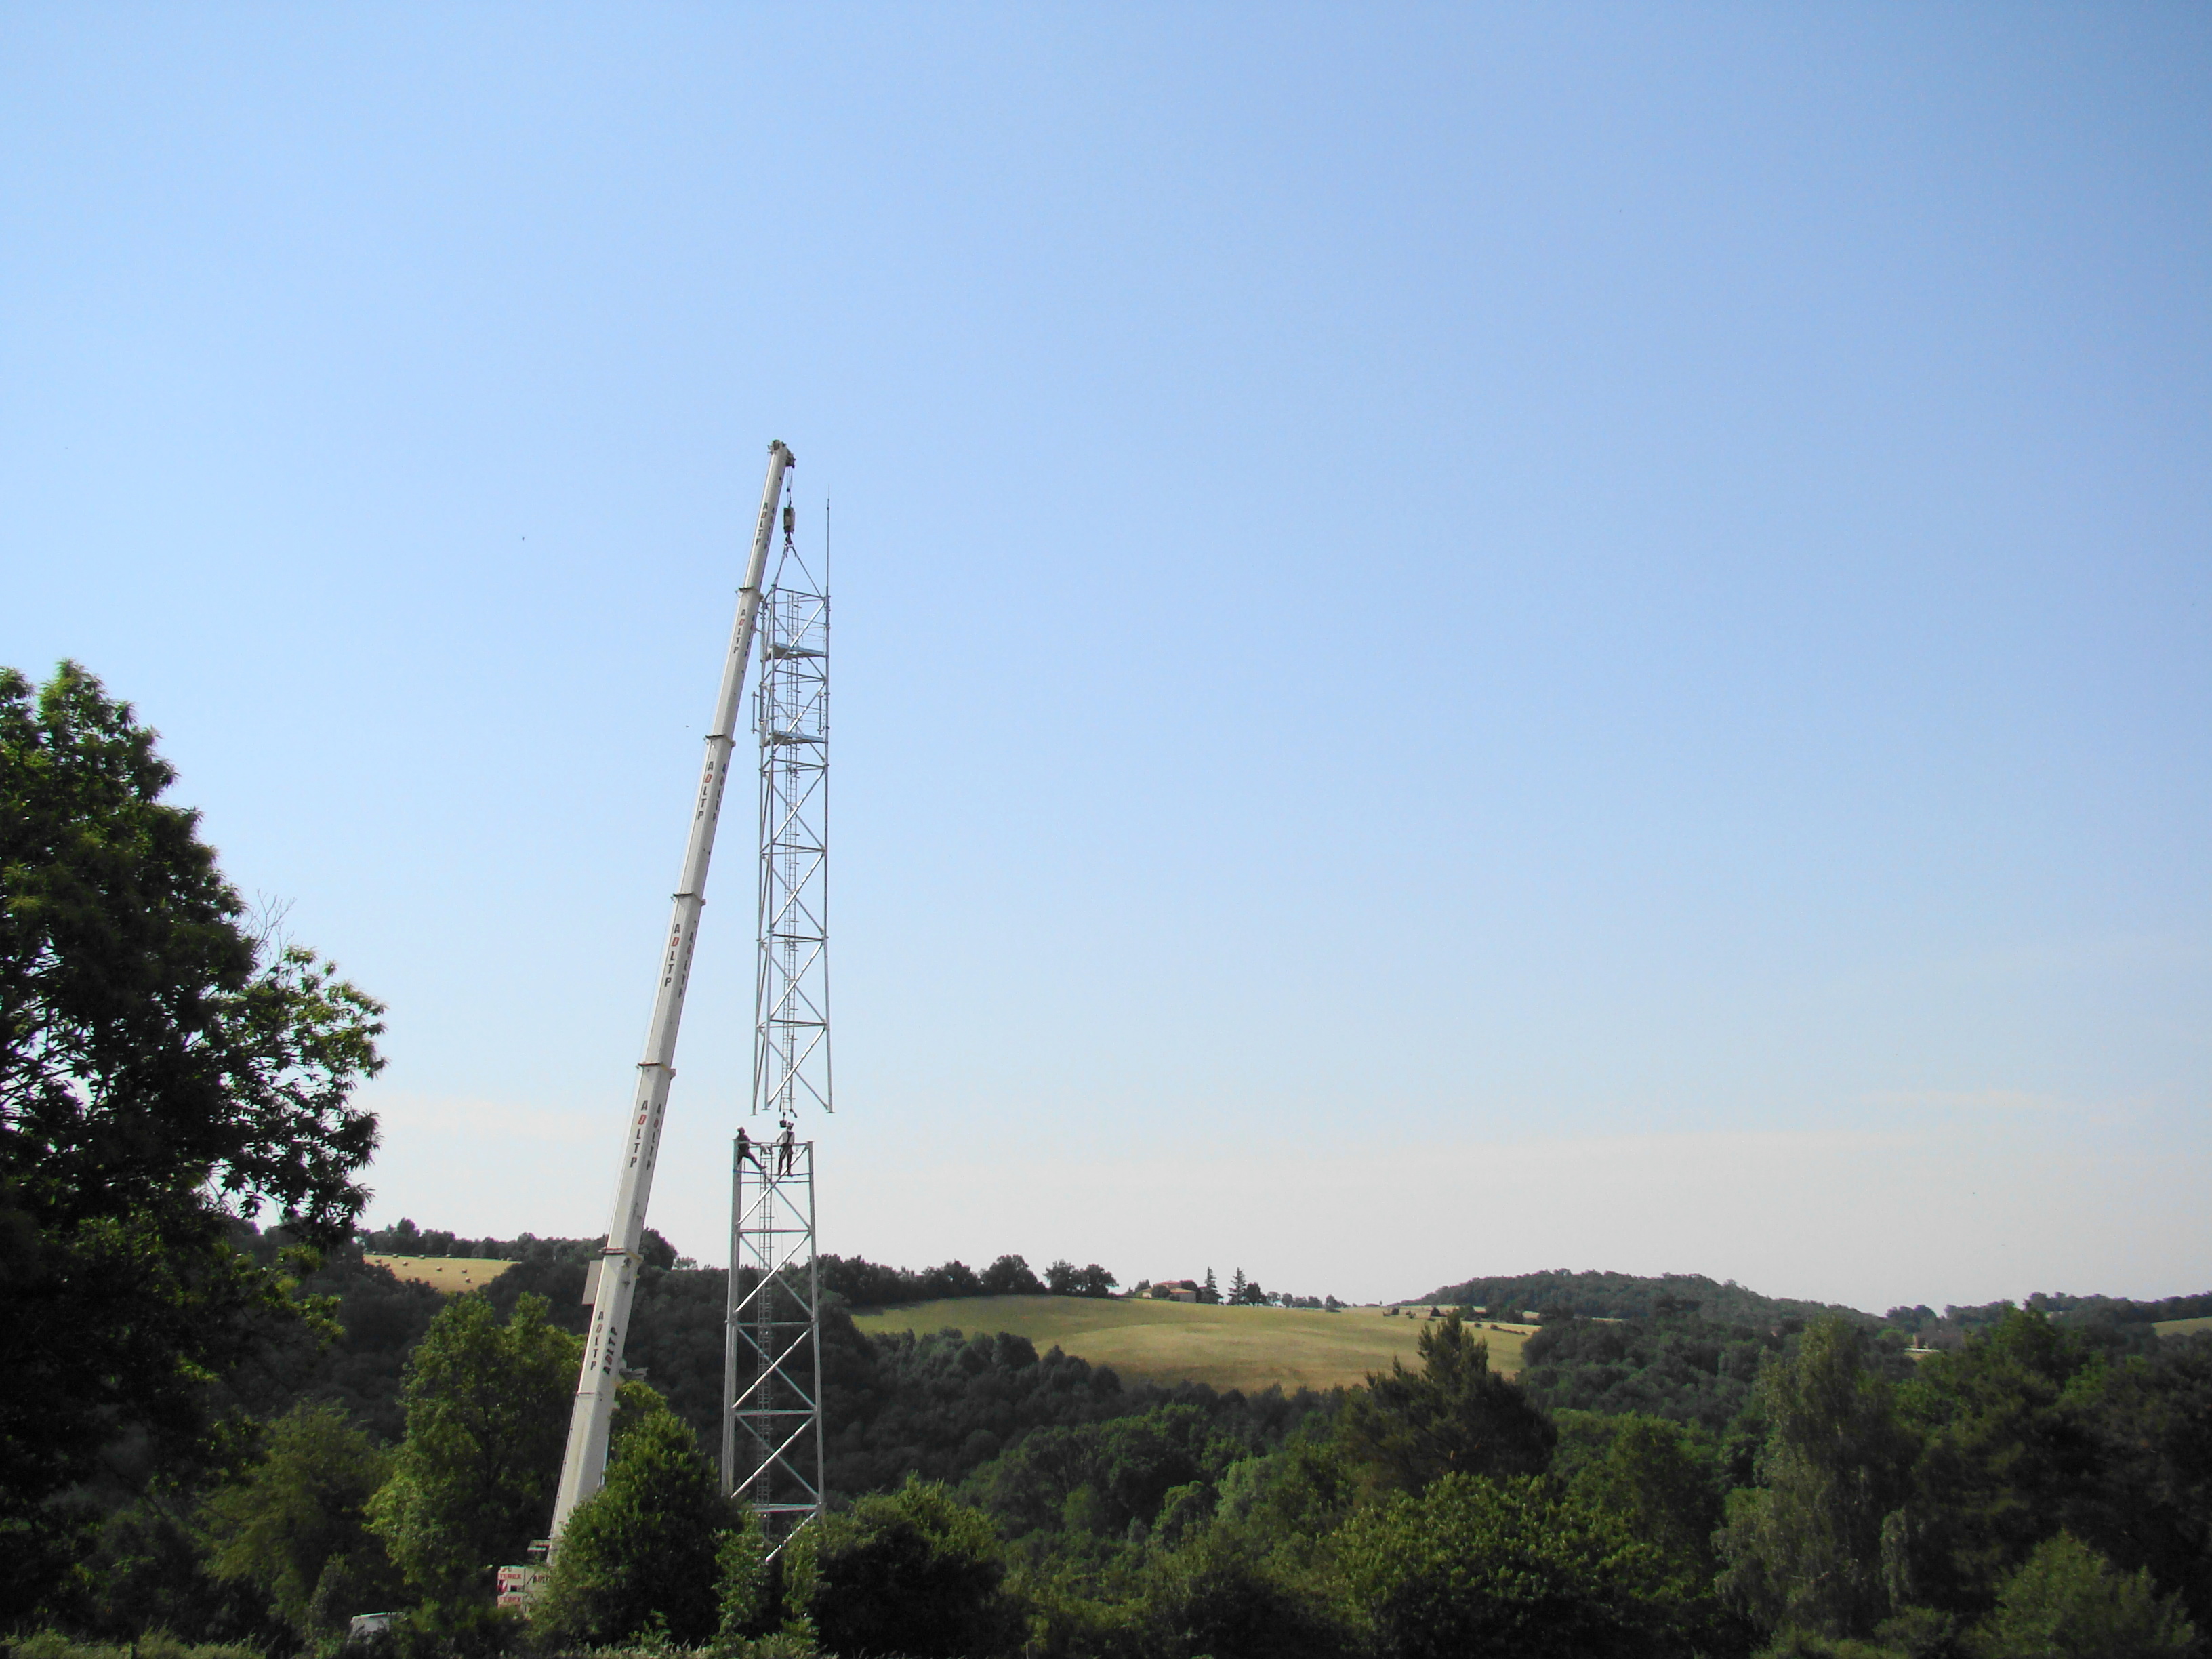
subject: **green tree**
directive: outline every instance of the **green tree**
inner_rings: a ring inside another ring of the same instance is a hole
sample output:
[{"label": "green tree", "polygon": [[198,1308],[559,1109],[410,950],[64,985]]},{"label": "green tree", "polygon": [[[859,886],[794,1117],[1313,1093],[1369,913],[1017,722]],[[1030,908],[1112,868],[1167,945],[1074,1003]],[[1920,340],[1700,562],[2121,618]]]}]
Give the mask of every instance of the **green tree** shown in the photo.
[{"label": "green tree", "polygon": [[1869,1364],[1869,1340],[1863,1331],[1832,1316],[1808,1326],[1796,1357],[1771,1362],[1761,1372],[1755,1399],[1768,1427],[1757,1463],[1759,1486],[1731,1493],[1720,1543],[1723,1593],[1767,1629],[1798,1627],[1826,1638],[1863,1638],[1891,1611],[1890,1575],[1885,1571],[1885,1534],[1893,1565],[1898,1555],[1916,1443],[1899,1417],[1894,1389]]},{"label": "green tree", "polygon": [[757,1514],[739,1505],[739,1525],[722,1536],[715,1562],[719,1620],[717,1646],[725,1646],[771,1633],[779,1620],[781,1584],[780,1565],[769,1559],[769,1541]]},{"label": "green tree", "polygon": [[1359,1499],[1358,1472],[1347,1464],[1338,1443],[1316,1425],[1301,1430],[1273,1454],[1241,1460],[1225,1471],[1219,1483],[1219,1509],[1224,1524],[1246,1528],[1276,1550],[1288,1552],[1310,1565],[1328,1539],[1353,1511]]},{"label": "green tree", "polygon": [[305,949],[284,946],[256,927],[198,835],[197,813],[161,801],[175,777],[149,730],[80,667],[65,663],[36,694],[21,673],[0,669],[0,1317],[9,1332],[9,1363],[0,1370],[0,1547],[11,1559],[0,1615],[24,1612],[42,1591],[37,1547],[56,1542],[61,1525],[44,1500],[92,1477],[105,1447],[150,1441],[172,1475],[214,1454],[207,1382],[250,1352],[261,1334],[306,1315],[286,1270],[261,1267],[232,1247],[234,1221],[272,1206],[309,1247],[345,1237],[365,1201],[356,1178],[377,1142],[374,1118],[349,1103],[353,1086],[378,1070],[379,1006]]},{"label": "green tree", "polygon": [[1034,1295],[1045,1293],[1047,1287],[1037,1277],[1024,1258],[1018,1255],[1003,1255],[994,1261],[979,1277],[984,1293],[990,1295]]},{"label": "green tree", "polygon": [[942,1485],[911,1480],[897,1492],[860,1498],[848,1511],[830,1516],[799,1534],[787,1551],[788,1603],[794,1613],[810,1620],[825,1649],[849,1659],[981,1659],[1014,1646],[1020,1632],[1018,1612],[1003,1589],[1005,1570],[996,1531],[983,1513],[957,1502]]},{"label": "green tree", "polygon": [[2160,1340],[2152,1353],[2135,1355],[2106,1370],[2094,1430],[2098,1442],[2096,1512],[2103,1518],[2093,1533],[2078,1525],[2074,1529],[2127,1567],[2148,1566],[2160,1583],[2181,1591],[2200,1630],[2212,1623],[2212,1437],[2204,1428],[2212,1419],[2212,1333]]},{"label": "green tree", "polygon": [[1236,1445],[1215,1436],[1203,1411],[1179,1403],[1102,1422],[1036,1428],[1023,1437],[1016,1447],[977,1471],[965,1489],[1017,1535],[1071,1526],[1121,1535],[1135,1522],[1154,1525],[1169,1493],[1180,1486],[1211,1481],[1239,1453]]},{"label": "green tree", "polygon": [[1078,1273],[1075,1282],[1075,1294],[1097,1298],[1109,1298],[1119,1283],[1118,1278],[1101,1264],[1094,1262],[1087,1265]]},{"label": "green tree", "polygon": [[1449,1473],[1504,1477],[1543,1473],[1558,1436],[1555,1427],[1514,1382],[1490,1370],[1486,1342],[1476,1337],[1457,1310],[1423,1328],[1418,1340],[1421,1371],[1411,1373],[1397,1360],[1388,1376],[1370,1376],[1365,1391],[1349,1397],[1340,1421],[1339,1437],[1349,1461],[1366,1469],[1370,1486],[1416,1492]]},{"label": "green tree", "polygon": [[2179,1596],[2160,1596],[2147,1569],[2126,1575],[2078,1539],[2062,1532],[2039,1546],[2003,1583],[1994,1613],[1976,1633],[1970,1647],[1978,1659],[2179,1659],[2197,1650],[2196,1631],[2181,1610]]},{"label": "green tree", "polygon": [[[1108,1297],[1119,1281],[1114,1274],[1096,1262],[1079,1268],[1063,1258],[1054,1262],[1048,1270],[1042,1288],[1053,1295]],[[986,1291],[991,1291],[994,1275],[1000,1274],[1000,1265],[995,1262],[982,1281]],[[1020,1258],[1000,1258],[1020,1266]]]},{"label": "green tree", "polygon": [[525,1548],[548,1526],[581,1350],[580,1340],[549,1323],[544,1297],[525,1294],[505,1325],[480,1293],[458,1297],[441,1310],[410,1358],[403,1391],[408,1428],[390,1480],[370,1504],[371,1525],[411,1583],[441,1601],[489,1600],[492,1569],[523,1560]]},{"label": "green tree", "polygon": [[723,1620],[718,1558],[739,1524],[739,1511],[719,1490],[718,1477],[702,1455],[693,1430],[656,1400],[656,1407],[616,1443],[601,1490],[575,1508],[564,1530],[533,1620],[553,1639],[578,1645],[612,1645],[654,1626],[681,1644],[697,1645],[715,1634]]},{"label": "green tree", "polygon": [[362,1612],[380,1610],[365,1602],[390,1603],[398,1579],[379,1541],[368,1532],[365,1507],[389,1475],[392,1461],[330,1402],[301,1404],[269,1427],[264,1456],[240,1480],[216,1492],[204,1506],[202,1518],[213,1548],[212,1571],[218,1578],[248,1583],[268,1596],[277,1616],[301,1638],[320,1633]]},{"label": "green tree", "polygon": [[1418,1495],[1401,1492],[1354,1515],[1341,1533],[1339,1560],[1354,1595],[1368,1609],[1389,1659],[1458,1659],[1468,1654],[1513,1654],[1519,1659],[1607,1659],[1688,1652],[1698,1633],[1696,1592],[1672,1572],[1658,1551],[1633,1539],[1621,1518],[1563,1498],[1553,1484],[1531,1477],[1497,1480],[1451,1473]]},{"label": "green tree", "polygon": [[1993,1605],[1999,1583],[2056,1529],[2098,1530],[2096,1472],[2103,1453],[2094,1430],[2103,1403],[2105,1361],[2081,1336],[2062,1330],[2040,1312],[2013,1309],[1991,1329],[1972,1335],[1960,1350],[1926,1359],[1899,1397],[1906,1419],[1923,1437],[1912,1511],[1912,1575],[1917,1593],[1967,1614],[1980,1613]]},{"label": "green tree", "polygon": [[1334,1659],[1357,1650],[1352,1619],[1328,1597],[1326,1578],[1275,1556],[1249,1528],[1213,1528],[1195,1532],[1185,1541],[1152,1559],[1143,1589],[1141,1615],[1150,1652],[1168,1656],[1207,1656],[1209,1659]]},{"label": "green tree", "polygon": [[1602,1439],[1602,1448],[1577,1468],[1569,1481],[1569,1492],[1581,1503],[1619,1515],[1635,1536],[1658,1549],[1685,1577],[1709,1582],[1717,1566],[1711,1539],[1723,1520],[1723,1499],[1717,1482],[1715,1450],[1709,1438],[1691,1426],[1631,1413],[1620,1417],[1584,1419]]}]

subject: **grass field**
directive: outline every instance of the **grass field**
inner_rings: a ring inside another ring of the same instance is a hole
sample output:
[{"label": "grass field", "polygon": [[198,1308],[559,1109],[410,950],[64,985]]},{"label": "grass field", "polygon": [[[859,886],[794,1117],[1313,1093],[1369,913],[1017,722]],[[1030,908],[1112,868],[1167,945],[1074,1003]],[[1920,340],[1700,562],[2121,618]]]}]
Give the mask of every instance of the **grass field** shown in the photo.
[{"label": "grass field", "polygon": [[2154,1327],[2161,1336],[2182,1336],[2212,1330],[2212,1317],[2194,1318],[2158,1322]]},{"label": "grass field", "polygon": [[389,1269],[399,1279],[426,1284],[443,1293],[457,1294],[483,1286],[515,1265],[512,1261],[457,1257],[414,1257],[365,1254],[363,1261]]},{"label": "grass field", "polygon": [[[1380,1308],[1346,1309],[1338,1312],[1047,1296],[962,1298],[854,1313],[855,1322],[863,1331],[930,1333],[950,1328],[969,1333],[1005,1331],[1027,1336],[1041,1352],[1054,1346],[1131,1379],[1159,1382],[1189,1381],[1252,1393],[1278,1383],[1286,1390],[1360,1384],[1370,1371],[1387,1370],[1394,1357],[1417,1364],[1416,1345],[1426,1316],[1389,1316]],[[1522,1344],[1534,1328],[1518,1325],[1496,1330],[1482,1327],[1496,1370],[1517,1373]]]}]

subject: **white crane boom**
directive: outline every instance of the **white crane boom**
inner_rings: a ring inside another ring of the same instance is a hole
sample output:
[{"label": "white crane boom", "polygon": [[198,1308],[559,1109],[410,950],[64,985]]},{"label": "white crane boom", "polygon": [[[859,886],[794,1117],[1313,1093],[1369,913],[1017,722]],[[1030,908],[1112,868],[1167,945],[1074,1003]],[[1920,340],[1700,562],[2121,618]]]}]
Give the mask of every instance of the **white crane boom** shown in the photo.
[{"label": "white crane boom", "polygon": [[724,667],[663,957],[644,1057],[641,1063],[608,1233],[589,1295],[593,1306],[550,1533],[556,1542],[576,1505],[599,1490],[604,1480],[610,1421],[621,1378],[624,1337],[641,1260],[639,1250],[659,1144],[688,981],[761,599],[766,563],[786,473],[796,462],[787,446],[773,441],[756,532]]}]

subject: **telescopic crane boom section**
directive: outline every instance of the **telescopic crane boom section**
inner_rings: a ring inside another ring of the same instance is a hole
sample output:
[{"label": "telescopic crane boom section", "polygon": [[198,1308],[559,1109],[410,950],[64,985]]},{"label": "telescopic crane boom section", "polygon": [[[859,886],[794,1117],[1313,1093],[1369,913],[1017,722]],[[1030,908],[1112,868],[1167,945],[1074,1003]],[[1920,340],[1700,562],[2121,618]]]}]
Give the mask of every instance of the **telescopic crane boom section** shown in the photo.
[{"label": "telescopic crane boom section", "polygon": [[668,933],[605,1247],[588,1289],[592,1310],[550,1530],[556,1541],[576,1505],[599,1490],[604,1477],[610,1422],[621,1377],[624,1337],[641,1261],[640,1247],[658,1152],[687,986],[759,610],[766,565],[787,475],[796,461],[780,440],[772,443],[757,526],[716,702]]}]

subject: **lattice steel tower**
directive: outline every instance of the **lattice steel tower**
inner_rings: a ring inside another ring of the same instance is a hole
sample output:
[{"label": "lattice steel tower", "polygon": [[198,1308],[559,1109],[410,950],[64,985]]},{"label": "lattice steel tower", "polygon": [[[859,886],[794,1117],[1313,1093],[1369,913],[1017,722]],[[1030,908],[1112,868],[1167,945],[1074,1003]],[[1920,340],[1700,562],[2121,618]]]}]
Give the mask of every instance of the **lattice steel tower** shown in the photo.
[{"label": "lattice steel tower", "polygon": [[723,1486],[760,1514],[775,1547],[822,1509],[823,1474],[812,1140],[800,1138],[805,1112],[833,1110],[827,949],[827,781],[829,602],[825,570],[818,576],[794,546],[793,508],[784,507],[782,551],[761,609],[761,667],[753,713],[759,748],[758,947],[751,1115],[778,1121],[775,1136],[755,1139],[741,1127],[732,1151],[733,1189],[722,1448]]}]

